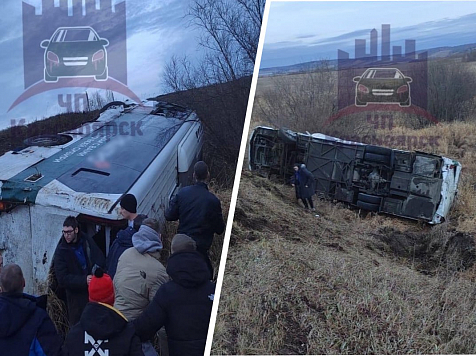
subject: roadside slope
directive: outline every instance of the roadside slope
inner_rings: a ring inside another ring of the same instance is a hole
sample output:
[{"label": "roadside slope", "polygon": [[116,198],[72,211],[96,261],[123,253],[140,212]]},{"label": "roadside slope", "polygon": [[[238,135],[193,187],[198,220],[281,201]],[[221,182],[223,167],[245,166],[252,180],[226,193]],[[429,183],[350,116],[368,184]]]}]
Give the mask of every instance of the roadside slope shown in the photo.
[{"label": "roadside slope", "polygon": [[430,226],[382,215],[360,216],[358,210],[352,210],[340,204],[318,200],[316,207],[320,217],[305,211],[295,201],[293,188],[273,182],[243,170],[213,343],[212,354],[329,354],[476,353],[476,347],[473,341],[476,335],[473,325],[476,313],[476,297],[472,283],[476,275],[472,267],[475,259],[474,241],[472,235],[457,231],[451,225]]}]

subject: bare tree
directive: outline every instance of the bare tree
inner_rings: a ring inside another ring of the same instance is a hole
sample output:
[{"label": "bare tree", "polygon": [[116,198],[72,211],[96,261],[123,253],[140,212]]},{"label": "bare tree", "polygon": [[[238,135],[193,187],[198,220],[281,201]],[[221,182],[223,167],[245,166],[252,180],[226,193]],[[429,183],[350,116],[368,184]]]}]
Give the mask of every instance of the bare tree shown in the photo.
[{"label": "bare tree", "polygon": [[448,121],[467,120],[473,116],[476,111],[476,104],[475,100],[476,92],[476,72],[471,68],[471,64],[462,62],[456,59],[446,59],[442,60],[436,60],[429,63],[428,76],[428,111],[440,121]]},{"label": "bare tree", "polygon": [[105,101],[103,97],[101,95],[99,90],[98,90],[93,93],[93,94],[88,96],[89,98],[89,106],[90,110],[95,110],[100,109],[105,105]]},{"label": "bare tree", "polygon": [[175,92],[166,96],[168,100],[193,108],[201,118],[205,129],[204,159],[209,162],[212,175],[225,185],[231,185],[234,176],[248,100],[252,74],[260,33],[265,0],[193,0],[188,15],[193,26],[200,30],[201,36],[198,43],[204,48],[205,54],[197,64],[193,64],[186,56],[180,58],[175,56],[165,65],[164,82],[167,88]]},{"label": "bare tree", "polygon": [[114,101],[114,92],[111,90],[107,90],[106,93],[106,102],[109,103]]},{"label": "bare tree", "polygon": [[256,114],[264,121],[277,127],[286,126],[298,131],[321,130],[326,120],[336,113],[337,109],[336,105],[337,95],[337,76],[335,71],[327,60],[322,60],[315,63],[302,73],[260,79],[255,102]]},{"label": "bare tree", "polygon": [[166,67],[164,75],[164,84],[173,91],[185,90],[211,84],[228,82],[252,74],[259,38],[264,8],[265,0],[194,0],[189,11],[189,16],[193,25],[200,29],[202,34],[198,43],[206,50],[201,62],[194,67],[186,57],[181,58],[173,57]]}]

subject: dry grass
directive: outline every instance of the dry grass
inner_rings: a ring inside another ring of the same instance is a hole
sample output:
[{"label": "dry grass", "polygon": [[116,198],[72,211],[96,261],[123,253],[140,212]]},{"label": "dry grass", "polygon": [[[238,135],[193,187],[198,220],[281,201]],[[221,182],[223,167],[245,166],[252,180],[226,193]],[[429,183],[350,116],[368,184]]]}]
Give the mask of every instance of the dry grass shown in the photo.
[{"label": "dry grass", "polygon": [[[279,185],[245,171],[242,179],[216,326],[212,354],[337,354],[474,353],[476,349],[472,341],[476,333],[470,326],[474,321],[476,297],[473,290],[474,271],[459,272],[461,259],[474,260],[474,249],[468,252],[472,245],[472,237],[458,235],[451,224],[433,227],[385,216],[370,215],[360,216],[358,211],[328,201],[318,201],[316,205],[321,217],[305,212],[293,202],[294,194],[292,188]],[[458,236],[464,243],[457,245]]]},{"label": "dry grass", "polygon": [[[340,203],[318,200],[315,205],[320,217],[304,211],[295,201],[293,188],[263,178],[244,170],[242,175],[211,354],[475,354],[476,295],[473,288],[476,277],[476,253],[474,237],[476,230],[476,124],[459,122],[447,123],[415,130],[405,117],[396,117],[392,130],[378,129],[375,133],[421,137],[438,136],[438,145],[421,150],[450,157],[461,161],[463,168],[457,200],[446,223],[435,226],[383,215],[363,214]],[[263,117],[254,115],[252,126],[267,123]],[[403,146],[394,148],[409,149]]]},{"label": "dry grass", "polygon": [[65,338],[69,330],[69,322],[67,316],[67,308],[65,302],[58,297],[49,287],[53,285],[53,275],[51,272],[48,276],[48,280],[47,283],[48,287],[46,291],[47,297],[47,311],[56,328],[56,329],[63,339]]},{"label": "dry grass", "polygon": [[12,126],[10,128],[0,131],[0,155],[1,155],[8,151],[26,147],[23,141],[27,138],[39,135],[55,134],[76,128],[82,125],[83,123],[95,120],[99,114],[99,110],[93,110],[95,111],[80,113],[71,113],[59,114],[48,118],[33,122],[28,125],[24,125],[20,122],[12,122]]}]

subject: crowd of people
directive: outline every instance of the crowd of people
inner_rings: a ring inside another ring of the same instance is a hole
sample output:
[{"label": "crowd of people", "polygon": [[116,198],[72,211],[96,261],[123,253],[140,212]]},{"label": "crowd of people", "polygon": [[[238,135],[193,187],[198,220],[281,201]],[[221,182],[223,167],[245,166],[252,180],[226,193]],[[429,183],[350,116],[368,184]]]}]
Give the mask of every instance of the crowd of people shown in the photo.
[{"label": "crowd of people", "polygon": [[225,226],[219,199],[209,191],[206,181],[209,177],[208,167],[202,160],[194,165],[194,176],[196,184],[182,189],[173,197],[165,214],[165,220],[179,220],[178,232],[171,240],[171,254],[165,267],[160,261],[161,251],[163,247],[159,221],[137,212],[137,201],[133,194],[125,194],[120,202],[121,214],[128,222],[127,227],[118,232],[106,258],[92,238],[81,231],[77,219],[71,215],[63,222],[62,235],[54,254],[53,267],[58,286],[65,290],[67,310],[70,329],[64,339],[59,335],[46,310],[46,298],[33,296],[23,293],[25,282],[20,265],[11,263],[0,270],[0,354],[10,356],[43,355],[50,356],[63,355],[158,356],[157,351],[153,344],[154,337],[159,339],[159,355],[203,355],[214,296],[213,269],[208,254],[214,235],[223,233]]}]

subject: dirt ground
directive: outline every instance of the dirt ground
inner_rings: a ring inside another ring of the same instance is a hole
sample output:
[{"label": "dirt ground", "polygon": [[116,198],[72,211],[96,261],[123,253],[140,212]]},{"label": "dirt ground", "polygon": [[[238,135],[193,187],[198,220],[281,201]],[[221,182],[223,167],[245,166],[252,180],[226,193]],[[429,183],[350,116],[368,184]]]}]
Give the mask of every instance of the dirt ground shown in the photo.
[{"label": "dirt ground", "polygon": [[475,353],[476,349],[472,340],[476,335],[472,326],[476,309],[476,297],[473,286],[476,276],[476,254],[474,236],[462,216],[467,213],[465,198],[459,200],[451,215],[449,222],[435,226],[385,215],[368,214],[336,202],[316,199],[317,217],[296,202],[292,187],[245,170],[242,174],[211,354],[336,354]]}]

